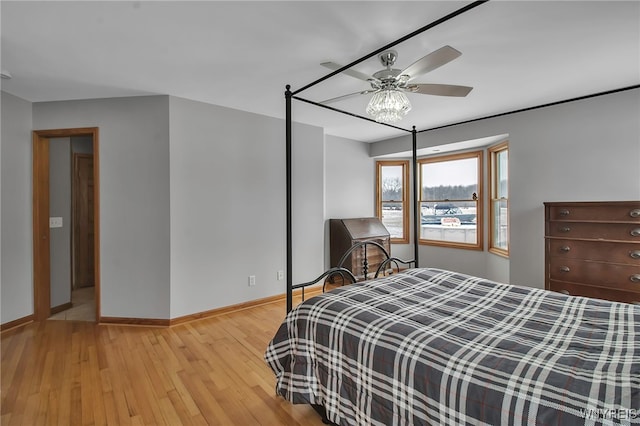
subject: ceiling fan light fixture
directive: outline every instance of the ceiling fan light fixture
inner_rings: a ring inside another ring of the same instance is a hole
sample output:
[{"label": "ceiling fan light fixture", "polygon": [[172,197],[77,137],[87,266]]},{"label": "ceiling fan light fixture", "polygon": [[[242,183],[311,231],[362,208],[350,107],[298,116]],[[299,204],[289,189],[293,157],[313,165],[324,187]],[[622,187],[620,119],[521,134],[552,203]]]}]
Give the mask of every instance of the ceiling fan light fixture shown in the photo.
[{"label": "ceiling fan light fixture", "polygon": [[388,89],[382,89],[374,93],[366,109],[366,113],[373,117],[377,122],[392,123],[399,121],[410,111],[412,107],[410,102],[406,95],[401,90],[386,88]]}]

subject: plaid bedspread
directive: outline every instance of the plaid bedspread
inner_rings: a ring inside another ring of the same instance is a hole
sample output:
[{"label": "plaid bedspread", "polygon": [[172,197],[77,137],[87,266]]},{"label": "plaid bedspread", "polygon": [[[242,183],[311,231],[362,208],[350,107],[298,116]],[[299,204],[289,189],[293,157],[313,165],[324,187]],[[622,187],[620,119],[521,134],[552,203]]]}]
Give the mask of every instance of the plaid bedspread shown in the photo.
[{"label": "plaid bedspread", "polygon": [[542,290],[501,284],[453,272],[434,269],[413,269],[401,274],[339,288],[307,300],[289,313],[266,350],[265,359],[277,376],[276,393],[294,403],[318,404],[325,407],[328,419],[339,425],[578,425],[640,424],[640,306],[569,296]]}]

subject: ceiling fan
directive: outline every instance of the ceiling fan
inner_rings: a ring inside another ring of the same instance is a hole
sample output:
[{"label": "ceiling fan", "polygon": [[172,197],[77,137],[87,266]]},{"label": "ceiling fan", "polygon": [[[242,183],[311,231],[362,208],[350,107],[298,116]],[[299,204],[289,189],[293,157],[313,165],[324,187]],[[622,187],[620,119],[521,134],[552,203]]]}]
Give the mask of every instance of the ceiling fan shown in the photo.
[{"label": "ceiling fan", "polygon": [[[325,104],[331,103],[352,97],[375,93],[367,107],[367,113],[373,116],[377,121],[386,122],[394,122],[399,120],[411,109],[411,105],[404,92],[441,96],[462,97],[466,96],[474,88],[467,86],[440,84],[412,83],[413,79],[446,64],[460,56],[461,52],[449,46],[445,46],[426,55],[403,70],[392,68],[399,54],[394,50],[388,50],[378,55],[379,60],[386,68],[377,72],[370,76],[352,69],[342,71],[347,75],[370,83],[371,88],[325,100],[320,103]],[[336,71],[343,67],[333,62],[324,62],[320,65]]]}]

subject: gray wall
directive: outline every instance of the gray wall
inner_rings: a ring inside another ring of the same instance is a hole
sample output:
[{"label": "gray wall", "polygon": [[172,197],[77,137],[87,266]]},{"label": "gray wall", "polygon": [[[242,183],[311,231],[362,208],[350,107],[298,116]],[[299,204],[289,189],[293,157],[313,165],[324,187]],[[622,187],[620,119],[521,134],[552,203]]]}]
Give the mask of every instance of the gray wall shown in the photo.
[{"label": "gray wall", "polygon": [[329,255],[329,219],[338,218],[375,217],[375,160],[369,157],[369,144],[329,135],[325,135],[325,162],[325,223],[324,227],[325,257],[325,268],[329,267],[330,260]]},{"label": "gray wall", "polygon": [[[324,269],[323,228],[325,199],[324,186],[324,132],[322,128],[298,124],[294,124],[292,131],[293,142],[292,151],[292,190],[293,216],[292,220],[293,272],[293,282],[298,283],[312,280],[322,273]],[[284,145],[284,121],[279,121],[281,136],[278,137],[279,144]],[[281,148],[277,155],[283,158],[274,164],[284,164],[285,151]],[[279,294],[285,293],[287,285],[282,284]],[[283,212],[282,218],[284,222],[285,217]]]},{"label": "gray wall", "polygon": [[[640,89],[628,91],[491,119],[420,134],[418,144],[420,148],[503,134],[509,134],[510,202],[510,236],[509,283],[535,287],[544,287],[544,218],[543,201],[559,201],[640,200]],[[485,275],[491,275],[497,261],[478,258],[491,254],[422,246],[420,252],[422,266],[435,265],[461,270],[467,267],[485,269]],[[372,155],[382,155],[410,150],[410,139],[376,142],[371,148]]]},{"label": "gray wall", "polygon": [[325,191],[326,195],[325,210],[326,219],[337,218],[372,217],[375,213],[375,160],[369,157],[369,144],[339,137],[329,135],[325,136]]},{"label": "gray wall", "polygon": [[[2,122],[12,124],[3,128],[2,223],[3,265],[11,265],[2,270],[2,323],[33,314],[31,218],[31,188],[31,129],[100,127],[101,315],[107,317],[172,318],[284,293],[286,280],[277,280],[277,272],[285,269],[285,181],[284,126],[280,120],[195,102],[162,96],[41,103],[32,104],[9,95],[3,101]],[[294,272],[294,281],[303,281],[319,275],[324,268],[323,233],[324,209],[324,136],[321,128],[295,124],[293,130],[297,141],[294,150]],[[256,275],[256,287],[247,286],[248,275]]]},{"label": "gray wall", "polygon": [[[277,280],[277,270],[286,271],[285,170],[285,141],[283,121],[259,115],[173,97],[170,101],[171,245],[171,318],[285,293],[287,280]],[[301,282],[322,273],[322,217],[324,200],[322,190],[323,164],[322,160],[323,138],[322,128],[294,124],[293,214],[294,282]],[[250,275],[256,276],[256,285],[250,287],[247,280]]]},{"label": "gray wall", "polygon": [[[43,103],[33,104],[2,93],[1,188],[2,324],[33,313],[31,210],[31,129],[100,127],[100,182],[102,315],[118,317],[171,318],[284,292],[285,281],[276,281],[276,271],[284,268],[284,126],[280,120],[164,96]],[[499,276],[510,269],[509,282],[539,287],[544,283],[542,202],[561,200],[605,200],[640,199],[640,124],[640,91],[636,90],[420,134],[420,147],[509,133],[511,184],[511,256],[508,261],[487,253],[421,246],[421,265],[446,267],[488,277]],[[363,144],[323,136],[321,128],[295,124],[294,177],[294,280],[304,280],[323,269],[324,219],[337,215],[373,213],[374,185],[373,158],[369,157]],[[382,141],[371,146],[371,156],[410,149],[410,140]],[[354,190],[363,196],[345,197],[338,187],[355,178]],[[256,275],[256,287],[247,286],[247,275]],[[278,182],[282,182],[278,192],[263,193]],[[231,230],[222,229],[211,221],[228,223]],[[248,199],[255,197],[257,208],[251,211]],[[223,177],[230,175],[235,179],[225,186]],[[224,262],[213,263],[219,254]]]},{"label": "gray wall", "polygon": [[100,199],[101,304],[101,316],[169,319],[170,258],[169,181],[169,96],[154,96],[77,101],[33,103],[33,129],[99,127]]},{"label": "gray wall", "polygon": [[49,147],[49,192],[50,198],[49,217],[62,217],[63,227],[50,229],[50,295],[51,307],[56,307],[71,302],[71,178],[71,138],[55,138],[50,140]]},{"label": "gray wall", "polygon": [[32,148],[31,140],[32,118],[31,103],[1,91],[1,137],[0,141],[1,161],[1,268],[0,294],[1,304],[0,315],[2,324],[33,314],[33,263],[32,240]]}]

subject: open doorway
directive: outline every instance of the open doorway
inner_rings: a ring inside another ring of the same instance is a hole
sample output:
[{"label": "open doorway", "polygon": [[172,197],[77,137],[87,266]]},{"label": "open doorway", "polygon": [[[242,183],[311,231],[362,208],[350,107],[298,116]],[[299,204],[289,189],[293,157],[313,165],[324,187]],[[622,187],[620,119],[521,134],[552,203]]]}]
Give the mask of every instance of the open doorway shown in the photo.
[{"label": "open doorway", "polygon": [[78,129],[41,130],[33,132],[34,166],[33,194],[34,206],[34,316],[36,320],[44,320],[49,318],[100,321],[99,241],[98,128],[83,128]]},{"label": "open doorway", "polygon": [[50,177],[49,193],[50,201],[50,249],[51,265],[50,277],[51,299],[51,315],[48,319],[91,321],[95,320],[94,236],[93,187],[93,144],[90,136],[74,136],[65,138],[52,138],[49,143]]}]

